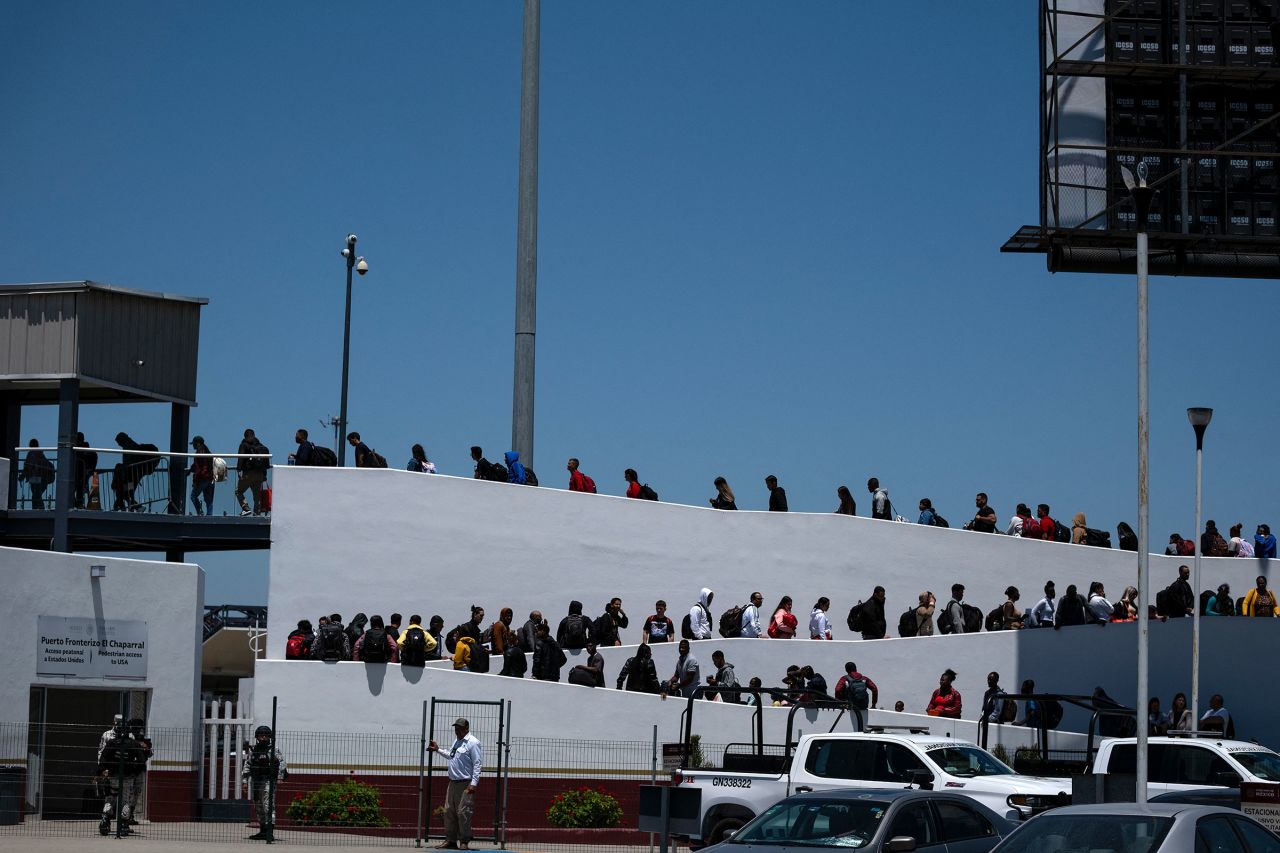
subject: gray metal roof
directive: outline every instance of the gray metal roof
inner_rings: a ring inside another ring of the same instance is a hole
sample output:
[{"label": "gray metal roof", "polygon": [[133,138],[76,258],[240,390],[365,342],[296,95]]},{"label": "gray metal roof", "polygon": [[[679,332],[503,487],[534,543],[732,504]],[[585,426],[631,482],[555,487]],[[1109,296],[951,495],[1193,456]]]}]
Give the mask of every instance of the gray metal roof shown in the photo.
[{"label": "gray metal roof", "polygon": [[48,282],[12,284],[0,284],[0,295],[13,293],[53,291],[77,291],[98,290],[145,298],[169,300],[207,305],[209,300],[203,297],[193,297],[179,294],[163,293],[123,287],[116,285],[87,280],[85,281]]},{"label": "gray metal roof", "polygon": [[195,405],[200,312],[207,299],[142,291],[88,281],[0,285],[0,389],[14,396],[19,402],[46,403],[56,401],[61,380],[78,379],[81,402],[164,401]]}]

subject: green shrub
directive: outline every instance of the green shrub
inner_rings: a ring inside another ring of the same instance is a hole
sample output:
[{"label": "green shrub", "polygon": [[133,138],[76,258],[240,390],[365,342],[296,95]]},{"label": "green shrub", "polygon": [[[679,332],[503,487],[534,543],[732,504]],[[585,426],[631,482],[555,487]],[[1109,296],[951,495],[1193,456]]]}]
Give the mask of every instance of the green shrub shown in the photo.
[{"label": "green shrub", "polygon": [[548,822],[553,826],[563,828],[605,828],[617,826],[622,818],[622,808],[614,797],[602,789],[594,789],[585,786],[563,792],[555,797],[547,811]]},{"label": "green shrub", "polygon": [[382,802],[377,788],[350,779],[338,782],[328,783],[313,791],[296,796],[286,809],[289,819],[304,826],[385,827],[391,822],[381,813]]}]

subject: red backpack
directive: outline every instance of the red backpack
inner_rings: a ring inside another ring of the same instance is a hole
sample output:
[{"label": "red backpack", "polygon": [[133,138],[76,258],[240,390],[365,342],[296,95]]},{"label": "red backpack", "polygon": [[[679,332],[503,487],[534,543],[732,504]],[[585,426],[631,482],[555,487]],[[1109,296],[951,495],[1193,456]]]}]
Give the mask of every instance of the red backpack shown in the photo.
[{"label": "red backpack", "polygon": [[286,660],[303,660],[309,658],[310,654],[310,638],[305,634],[298,632],[292,632],[287,639],[286,654]]},{"label": "red backpack", "polygon": [[588,493],[595,494],[597,493],[597,489],[593,479],[584,473],[582,475],[584,487],[584,491]]},{"label": "red backpack", "polygon": [[1195,544],[1192,540],[1182,539],[1177,544],[1177,552],[1179,556],[1194,556],[1195,548]]}]

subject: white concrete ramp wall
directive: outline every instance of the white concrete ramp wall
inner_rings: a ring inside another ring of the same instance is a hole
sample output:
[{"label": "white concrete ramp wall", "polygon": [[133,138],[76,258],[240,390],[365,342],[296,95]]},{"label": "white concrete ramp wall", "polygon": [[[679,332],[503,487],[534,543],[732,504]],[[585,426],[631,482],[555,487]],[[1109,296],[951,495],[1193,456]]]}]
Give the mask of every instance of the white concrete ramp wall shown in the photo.
[{"label": "white concrete ramp wall", "polygon": [[[285,637],[297,620],[331,612],[442,614],[448,628],[466,618],[472,603],[485,607],[490,622],[504,605],[514,607],[518,624],[536,607],[555,626],[574,597],[595,617],[611,596],[621,596],[632,621],[622,641],[634,645],[655,598],[665,598],[676,624],[705,584],[717,590],[714,615],[761,589],[770,609],[783,593],[793,596],[802,627],[816,598],[828,595],[837,637],[849,638],[843,615],[878,584],[887,587],[889,631],[921,590],[930,589],[945,603],[952,582],[965,583],[969,601],[987,610],[999,603],[1006,585],[1018,585],[1028,606],[1039,597],[1045,579],[1055,579],[1059,592],[1100,579],[1113,597],[1136,578],[1137,557],[1131,553],[823,514],[730,512],[388,470],[281,468],[277,472],[270,587],[269,659],[282,658]],[[884,704],[899,699],[920,710],[945,666],[958,670],[968,718],[976,717],[988,670],[998,670],[1007,689],[1032,676],[1041,689],[1086,694],[1099,684],[1118,700],[1132,703],[1136,625],[830,644],[802,641],[713,641],[695,644],[706,674],[712,648],[724,646],[744,683],[751,674],[777,685],[788,663],[813,664],[833,684],[851,657],[880,684]],[[524,698],[522,705],[546,709],[548,724],[599,718],[619,737],[645,739],[654,721],[675,729],[661,706],[632,697],[595,698],[587,714],[550,697],[581,695],[564,686],[488,682],[465,674],[431,673],[410,688],[399,673],[389,674],[375,692],[361,664],[331,667],[259,662],[259,698],[277,694],[296,716],[324,731],[328,703],[314,703],[317,692],[376,702],[372,716],[342,702],[343,719],[398,720],[408,706],[407,730],[413,730],[421,699],[446,685],[453,699],[470,690]],[[1280,622],[1207,619],[1202,661],[1203,705],[1212,692],[1225,693],[1245,732],[1264,737],[1257,727],[1277,698],[1272,680],[1250,677],[1249,661],[1275,647]],[[1153,625],[1152,693],[1166,699],[1190,686],[1190,622]],[[1202,587],[1227,582],[1241,596],[1274,560],[1206,559]],[[1153,587],[1166,587],[1185,558],[1152,557]],[[660,675],[670,675],[675,649],[656,647]],[[611,678],[620,666],[617,649],[608,656]],[[518,710],[528,726],[534,713]]]}]

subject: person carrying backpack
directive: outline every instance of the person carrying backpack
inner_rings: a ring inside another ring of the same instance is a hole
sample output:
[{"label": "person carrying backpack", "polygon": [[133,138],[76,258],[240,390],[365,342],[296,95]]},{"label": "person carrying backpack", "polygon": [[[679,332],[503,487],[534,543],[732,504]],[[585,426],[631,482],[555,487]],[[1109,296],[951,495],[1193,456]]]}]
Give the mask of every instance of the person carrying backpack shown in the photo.
[{"label": "person carrying backpack", "polygon": [[1228,556],[1228,548],[1227,543],[1218,530],[1214,520],[1207,520],[1205,530],[1201,537],[1201,555],[1208,557],[1223,557]]},{"label": "person carrying backpack", "polygon": [[380,615],[375,614],[369,620],[369,629],[357,640],[353,652],[353,659],[360,660],[369,663],[393,663],[398,662],[398,649],[395,640],[391,638]]},{"label": "person carrying backpack", "polygon": [[849,702],[850,706],[856,709],[865,710],[878,707],[878,688],[874,681],[859,672],[855,662],[850,661],[845,664],[845,675],[838,680],[835,689],[834,695],[837,700]]},{"label": "person carrying backpack", "polygon": [[437,643],[435,638],[420,625],[422,618],[419,614],[413,614],[410,618],[409,624],[400,637],[398,643],[398,656],[402,666],[415,666],[422,667],[430,655],[437,650]]},{"label": "person carrying backpack", "polygon": [[474,473],[474,479],[492,481],[507,482],[507,469],[499,463],[492,463],[484,458],[482,448],[478,446],[472,446],[469,451],[475,464]]},{"label": "person carrying backpack", "polygon": [[965,589],[964,584],[953,584],[951,591],[952,596],[943,612],[938,618],[938,627],[941,634],[957,634],[968,633],[964,615],[964,605],[963,601]]},{"label": "person carrying backpack", "polygon": [[569,485],[569,491],[581,492],[593,494],[597,493],[596,485],[592,479],[579,470],[580,461],[576,458],[570,458],[567,463],[566,467],[570,474]]},{"label": "person carrying backpack", "polygon": [[505,453],[504,456],[506,462],[507,474],[507,482],[520,485],[527,485],[527,480],[526,469],[520,461],[520,455],[518,451],[511,450]]},{"label": "person carrying backpack", "polygon": [[711,638],[713,629],[709,606],[713,598],[714,592],[709,588],[701,588],[699,599],[691,608],[682,625],[682,638],[698,640]]},{"label": "person carrying backpack", "polygon": [[352,652],[351,645],[338,614],[334,614],[329,617],[321,617],[320,626],[312,646],[312,658],[316,660],[329,661],[350,660]]},{"label": "person carrying backpack", "polygon": [[615,596],[606,606],[604,613],[595,621],[592,632],[594,641],[600,646],[614,646],[621,645],[619,630],[629,627],[629,620],[622,607],[622,600]]},{"label": "person carrying backpack", "polygon": [[297,624],[297,628],[289,634],[287,638],[285,660],[306,660],[312,658],[312,647],[315,640],[311,622],[303,618]]},{"label": "person carrying backpack", "polygon": [[559,648],[574,650],[584,649],[592,636],[592,625],[590,620],[582,614],[583,604],[577,600],[572,600],[569,605],[568,615],[561,620],[556,633],[556,641]]},{"label": "person carrying backpack", "polygon": [[[264,509],[263,500],[263,488],[269,466],[268,448],[259,441],[253,429],[246,428],[237,452],[239,454],[236,465],[237,481],[235,496],[242,510],[241,516],[260,515]],[[252,493],[252,509],[245,497],[246,490]]]},{"label": "person carrying backpack", "polygon": [[559,682],[561,669],[567,661],[566,657],[558,642],[549,635],[549,628],[546,623],[542,623],[536,628],[537,639],[536,646],[533,656],[533,677],[539,680]]}]

